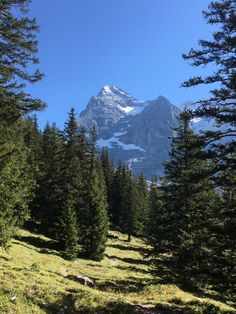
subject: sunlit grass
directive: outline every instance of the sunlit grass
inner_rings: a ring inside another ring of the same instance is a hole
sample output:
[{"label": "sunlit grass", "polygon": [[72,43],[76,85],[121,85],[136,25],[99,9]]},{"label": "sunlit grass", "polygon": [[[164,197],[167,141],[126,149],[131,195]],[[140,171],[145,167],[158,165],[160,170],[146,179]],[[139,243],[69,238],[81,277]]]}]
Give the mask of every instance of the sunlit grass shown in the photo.
[{"label": "sunlit grass", "polygon": [[[21,230],[18,238],[14,239],[9,253],[0,249],[0,313],[34,314],[43,313],[66,313],[70,314],[77,313],[137,313],[137,304],[151,308],[160,307],[168,313],[177,313],[176,309],[182,311],[181,313],[229,313],[234,310],[224,303],[205,298],[199,298],[192,294],[184,291],[175,285],[161,284],[154,280],[150,273],[148,260],[143,260],[140,250],[146,248],[141,240],[134,238],[131,243],[126,242],[126,236],[116,232],[111,232],[104,260],[99,262],[81,259],[72,262],[64,260],[53,247],[53,243],[50,239]],[[93,289],[63,277],[61,273],[65,267],[71,275],[80,274],[91,278],[95,281],[97,288]]]}]

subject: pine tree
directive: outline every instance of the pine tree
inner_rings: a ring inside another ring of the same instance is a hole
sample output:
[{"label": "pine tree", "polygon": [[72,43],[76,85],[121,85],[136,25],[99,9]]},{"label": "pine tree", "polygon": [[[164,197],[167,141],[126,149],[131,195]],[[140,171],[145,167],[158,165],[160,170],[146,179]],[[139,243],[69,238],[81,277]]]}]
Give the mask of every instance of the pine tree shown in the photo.
[{"label": "pine tree", "polygon": [[138,193],[138,197],[137,201],[138,203],[137,208],[138,206],[138,213],[137,213],[139,225],[137,234],[141,235],[143,234],[147,223],[148,213],[148,189],[146,180],[143,174],[140,174],[142,175],[138,178],[137,185]]},{"label": "pine tree", "polygon": [[165,184],[162,188],[163,192],[163,205],[158,216],[157,226],[155,240],[153,252],[154,254],[166,253],[171,264],[174,270],[173,274],[190,283],[198,282],[199,283],[207,282],[207,277],[212,271],[209,262],[212,258],[212,250],[216,236],[213,231],[215,223],[215,207],[219,200],[213,186],[212,182],[208,178],[202,179],[201,174],[208,171],[208,164],[197,157],[201,154],[201,147],[202,143],[189,127],[189,113],[185,112],[181,114],[181,125],[175,129],[175,137],[172,138],[172,144],[170,154],[170,161],[165,163]]},{"label": "pine tree", "polygon": [[44,130],[43,135],[41,159],[39,164],[40,172],[38,180],[38,187],[36,191],[36,196],[32,205],[32,209],[33,219],[40,221],[40,231],[55,237],[58,222],[57,218],[60,212],[61,205],[63,201],[63,196],[64,192],[62,188],[63,184],[63,166],[64,168],[63,159],[64,155],[63,146],[63,140],[61,132],[53,123],[51,127],[48,123]]},{"label": "pine tree", "polygon": [[61,213],[60,220],[59,225],[60,223],[60,232],[61,240],[63,248],[63,253],[64,257],[70,260],[71,260],[75,259],[78,255],[79,251],[79,230],[77,220],[77,216],[75,210],[73,209],[74,205],[74,201],[67,200],[63,207],[63,212]]},{"label": "pine tree", "polygon": [[120,211],[122,202],[123,194],[124,182],[125,178],[123,174],[125,173],[125,166],[120,163],[113,176],[111,184],[111,194],[109,212],[109,217],[111,222],[111,226],[115,228],[117,228],[119,224],[120,216]]},{"label": "pine tree", "polygon": [[104,148],[103,148],[101,153],[101,157],[100,157],[103,174],[105,180],[107,195],[108,209],[110,220],[112,216],[111,204],[112,200],[112,184],[114,172],[114,169],[110,160],[108,151]]},{"label": "pine tree", "polygon": [[31,19],[26,16],[29,2],[28,0],[5,0],[0,3],[1,54],[0,61],[0,97],[1,101],[0,122],[5,121],[6,125],[8,125],[23,115],[33,110],[40,109],[44,106],[40,100],[31,98],[30,95],[26,94],[23,90],[25,86],[24,82],[28,82],[32,83],[36,82],[42,78],[42,74],[37,70],[33,73],[28,72],[29,65],[36,65],[39,61],[37,57],[37,46],[36,33],[38,30],[35,19]]},{"label": "pine tree", "polygon": [[90,149],[90,164],[89,171],[87,179],[87,189],[86,206],[81,213],[81,241],[84,253],[88,257],[94,260],[101,260],[104,255],[108,232],[108,225],[107,204],[105,182],[103,176],[103,172],[101,167],[97,159],[96,152],[96,130],[94,126],[92,130]]},{"label": "pine tree", "polygon": [[6,248],[9,246],[11,237],[14,235],[18,227],[22,226],[25,221],[29,218],[28,206],[33,196],[33,192],[35,184],[33,177],[31,176],[30,169],[28,165],[28,151],[24,144],[24,139],[25,125],[23,121],[19,121],[13,125],[15,126],[10,129],[9,135],[11,135],[11,149],[12,153],[6,157],[0,163],[0,241],[0,246]]},{"label": "pine tree", "polygon": [[30,74],[28,65],[38,63],[37,52],[37,43],[35,34],[38,29],[35,20],[27,17],[27,8],[30,1],[24,0],[5,0],[0,2],[0,43],[1,47],[0,64],[0,180],[1,184],[0,193],[1,220],[0,227],[0,245],[6,246],[14,232],[17,225],[22,224],[24,219],[28,217],[27,209],[34,184],[27,165],[28,152],[23,142],[23,129],[21,117],[33,110],[43,109],[44,105],[40,100],[33,98],[25,92],[24,88],[26,83],[32,83],[36,82],[42,78],[42,74],[38,70]]},{"label": "pine tree", "polygon": [[212,268],[218,269],[218,273],[214,276],[219,278],[217,286],[221,285],[228,281],[232,283],[234,277],[229,275],[235,267],[235,257],[233,253],[235,246],[235,240],[232,240],[231,229],[235,224],[235,205],[233,200],[235,197],[235,192],[231,184],[235,180],[231,177],[230,181],[228,174],[230,173],[235,177],[236,160],[235,156],[236,146],[235,138],[236,132],[236,110],[235,106],[236,92],[236,39],[235,35],[236,29],[236,4],[235,0],[219,0],[210,2],[207,11],[202,12],[207,23],[218,27],[217,31],[214,31],[212,40],[199,40],[200,49],[191,49],[188,54],[183,55],[184,59],[191,61],[192,65],[198,67],[209,65],[214,66],[214,72],[205,77],[201,76],[191,78],[182,84],[185,87],[197,86],[202,84],[212,86],[209,98],[197,101],[197,109],[191,114],[196,117],[209,118],[216,122],[217,130],[207,130],[201,135],[205,142],[205,152],[204,157],[211,159],[213,167],[210,173],[204,174],[209,177],[214,174],[213,178],[216,186],[224,191],[223,204],[215,213],[215,220],[218,221],[215,228],[219,242],[215,249],[216,254],[214,259]]},{"label": "pine tree", "polygon": [[206,117],[214,120],[218,128],[214,131],[206,131],[204,135],[205,141],[208,148],[208,155],[217,160],[215,171],[230,168],[235,169],[235,159],[228,158],[229,153],[235,151],[236,147],[235,139],[236,131],[236,110],[235,106],[236,92],[236,41],[235,37],[236,27],[236,5],[235,0],[220,0],[218,1],[213,1],[209,4],[208,11],[204,11],[203,15],[207,23],[218,26],[218,30],[214,32],[212,40],[200,40],[199,44],[201,48],[198,50],[191,49],[189,53],[183,55],[184,59],[192,62],[192,65],[197,67],[209,65],[214,65],[214,72],[205,77],[201,76],[194,77],[183,83],[183,87],[188,87],[197,86],[202,84],[207,85],[213,84],[209,98],[197,102],[198,109],[193,113],[195,117]]},{"label": "pine tree", "polygon": [[[78,228],[80,228],[80,224],[79,215],[81,208],[82,199],[81,194],[83,190],[83,181],[81,167],[80,156],[79,158],[80,150],[80,144],[79,137],[80,137],[76,115],[75,110],[72,108],[69,113],[69,116],[65,126],[63,139],[64,143],[63,156],[63,168],[60,174],[62,181],[61,189],[62,193],[60,200],[61,200],[61,206],[59,215],[58,219],[60,223],[59,222],[58,229],[59,239],[64,245],[64,250],[69,257],[71,250],[71,256],[74,256],[75,252],[73,248],[70,246],[70,240],[68,240],[69,242],[63,242],[63,239],[70,239],[74,239],[75,220],[74,215],[76,215],[76,223]],[[73,226],[68,226],[69,230],[65,227],[68,223]],[[66,234],[71,230],[72,234]],[[69,247],[66,247],[66,243],[68,243]],[[70,217],[66,217],[67,213]],[[77,230],[77,234],[79,234],[79,230]]]},{"label": "pine tree", "polygon": [[138,188],[136,180],[128,169],[123,168],[122,177],[122,187],[121,202],[119,222],[119,226],[122,232],[128,235],[127,241],[131,241],[133,235],[137,235],[141,229],[141,225],[139,219],[139,209],[140,209],[138,200],[139,200]]},{"label": "pine tree", "polygon": [[158,231],[159,225],[159,221],[161,221],[161,217],[160,216],[162,212],[162,208],[163,204],[162,195],[160,190],[157,186],[157,178],[154,178],[151,183],[148,198],[148,210],[147,221],[145,227],[145,238],[149,244],[155,246],[156,242],[156,235]]}]

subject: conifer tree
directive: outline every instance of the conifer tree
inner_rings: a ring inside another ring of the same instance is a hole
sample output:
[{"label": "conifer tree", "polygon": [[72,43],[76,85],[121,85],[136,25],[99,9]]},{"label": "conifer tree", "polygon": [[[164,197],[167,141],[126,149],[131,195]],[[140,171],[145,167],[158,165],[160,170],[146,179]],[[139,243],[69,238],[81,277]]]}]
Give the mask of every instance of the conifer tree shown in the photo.
[{"label": "conifer tree", "polygon": [[94,260],[101,260],[104,255],[108,232],[108,225],[107,204],[105,183],[103,175],[102,169],[97,159],[96,152],[96,129],[97,128],[93,127],[92,131],[90,147],[90,162],[89,171],[87,181],[86,206],[81,213],[81,241],[83,250],[86,256]]},{"label": "conifer tree", "polygon": [[[215,219],[218,223],[214,230],[219,233],[217,237],[220,241],[215,248],[216,254],[212,262],[213,268],[218,269],[218,273],[214,276],[219,278],[218,287],[227,281],[232,282],[233,277],[229,275],[235,267],[235,255],[232,253],[235,247],[235,242],[230,235],[232,226],[235,225],[235,205],[233,202],[235,192],[230,182],[234,182],[236,163],[235,153],[236,149],[235,134],[236,136],[236,69],[236,39],[235,35],[236,29],[236,4],[235,0],[219,0],[210,2],[207,10],[202,13],[207,23],[217,27],[211,40],[199,40],[200,49],[191,49],[189,53],[183,55],[184,59],[190,61],[193,66],[199,67],[209,65],[213,68],[213,72],[204,77],[200,76],[194,77],[183,83],[183,87],[192,87],[200,85],[206,85],[211,86],[210,95],[207,99],[202,99],[197,102],[197,109],[192,114],[192,116],[212,119],[216,124],[217,130],[207,130],[201,135],[205,142],[205,158],[210,158],[214,166],[210,173],[206,173],[207,176],[214,174],[213,178],[216,186],[224,191],[222,208],[215,212]],[[230,172],[234,176],[229,179],[228,175]]]},{"label": "conifer tree", "polygon": [[109,212],[109,216],[111,223],[112,227],[118,228],[120,217],[120,213],[123,195],[125,176],[125,167],[124,165],[120,163],[113,176],[111,184],[111,194]]},{"label": "conifer tree", "polygon": [[43,103],[39,100],[31,97],[24,92],[25,83],[28,82],[32,83],[36,82],[42,78],[42,74],[37,70],[31,74],[28,70],[30,65],[34,65],[38,64],[37,51],[38,53],[36,35],[38,28],[35,19],[30,19],[27,14],[28,5],[30,1],[26,0],[5,0],[0,2],[0,30],[1,38],[0,77],[0,97],[1,101],[0,122],[5,121],[6,125],[8,125],[23,115],[33,110],[40,109],[43,107]]},{"label": "conifer tree", "polygon": [[79,230],[77,220],[77,215],[74,209],[74,201],[70,202],[69,198],[64,205],[63,203],[63,210],[60,217],[60,235],[63,253],[64,257],[70,260],[72,260],[78,257],[79,249]]},{"label": "conifer tree", "polygon": [[127,241],[131,241],[133,235],[137,235],[141,228],[139,218],[139,208],[140,210],[138,199],[139,199],[138,188],[135,178],[133,178],[130,170],[124,168],[122,173],[122,177],[123,181],[122,183],[121,206],[120,211],[119,226],[122,232],[128,235]]},{"label": "conifer tree", "polygon": [[155,246],[156,242],[156,235],[159,230],[157,229],[160,228],[159,223],[160,220],[161,222],[161,217],[160,217],[162,210],[162,203],[163,203],[162,199],[162,195],[159,188],[157,186],[157,178],[154,178],[151,183],[148,198],[148,210],[147,221],[145,227],[145,238],[151,245]]},{"label": "conifer tree", "polygon": [[24,121],[17,121],[8,131],[12,141],[7,144],[12,146],[10,148],[12,153],[6,157],[0,163],[0,237],[0,246],[6,248],[9,246],[11,237],[15,234],[17,227],[22,226],[25,221],[29,218],[28,206],[33,196],[33,192],[35,184],[33,177],[31,176],[30,169],[28,165],[28,154],[29,152],[25,146],[24,141],[25,124]]},{"label": "conifer tree", "polygon": [[114,173],[114,169],[110,160],[108,151],[104,148],[103,148],[101,153],[101,157],[100,157],[103,174],[105,180],[107,195],[108,207],[108,211],[110,219],[111,219],[112,215],[111,209],[112,195],[112,182]]},{"label": "conifer tree", "polygon": [[167,253],[174,269],[174,273],[183,279],[194,284],[195,280],[199,283],[207,282],[207,276],[212,271],[209,265],[212,255],[211,249],[214,247],[215,236],[212,230],[215,224],[215,206],[219,200],[214,189],[212,182],[208,178],[202,179],[200,175],[208,170],[208,164],[197,157],[201,154],[201,145],[202,143],[189,127],[189,113],[185,111],[181,116],[181,125],[175,129],[175,137],[172,138],[172,144],[170,154],[170,161],[165,163],[165,185],[162,187],[163,191],[163,205],[158,216],[157,227],[153,254]]},{"label": "conifer tree", "polygon": [[212,65],[214,70],[213,73],[206,76],[200,76],[194,77],[183,83],[183,87],[189,87],[201,85],[208,85],[212,86],[209,98],[197,102],[198,109],[192,114],[197,117],[206,117],[214,120],[218,128],[215,131],[209,130],[203,135],[208,149],[208,155],[218,161],[215,168],[215,172],[228,168],[235,169],[235,159],[228,158],[228,154],[236,150],[235,138],[236,132],[236,110],[235,106],[236,92],[236,41],[235,37],[236,27],[236,5],[235,0],[219,0],[210,2],[207,10],[202,13],[207,23],[219,27],[213,34],[212,40],[199,40],[200,49],[191,49],[189,53],[183,55],[184,59],[190,61],[193,66],[199,67],[208,65]]},{"label": "conifer tree", "polygon": [[56,236],[56,227],[58,223],[57,218],[60,212],[61,204],[62,204],[64,191],[62,190],[63,182],[63,166],[64,168],[63,159],[64,155],[63,146],[63,140],[61,132],[54,123],[51,127],[48,123],[44,130],[43,135],[42,150],[40,164],[40,175],[38,179],[38,187],[36,191],[36,196],[32,204],[33,218],[40,221],[40,230],[52,236]]},{"label": "conifer tree", "polygon": [[17,225],[27,217],[26,213],[31,193],[31,189],[34,185],[27,166],[28,152],[23,142],[23,134],[21,117],[33,110],[43,109],[44,105],[40,100],[33,98],[24,91],[25,83],[32,83],[36,82],[42,78],[42,74],[38,70],[31,74],[28,70],[30,65],[38,64],[37,51],[37,43],[35,35],[38,29],[35,19],[31,19],[27,17],[27,8],[30,1],[24,0],[5,0],[0,2],[0,44],[1,48],[0,63],[0,181],[1,186],[0,190],[1,226],[0,245],[6,246]]},{"label": "conifer tree", "polygon": [[[64,141],[63,165],[63,169],[61,173],[62,183],[62,192],[60,213],[58,218],[59,222],[58,231],[57,233],[61,236],[59,238],[64,244],[64,250],[69,257],[71,251],[71,256],[75,254],[74,249],[70,245],[70,240],[68,240],[68,247],[65,246],[67,242],[63,242],[64,238],[70,239],[74,239],[75,220],[73,215],[76,215],[76,224],[80,227],[79,215],[81,208],[81,198],[82,186],[83,182],[82,179],[80,157],[79,158],[80,151],[80,147],[78,123],[76,118],[76,114],[74,109],[72,108],[69,113],[69,116],[65,126],[63,141]],[[68,226],[69,230],[64,227],[69,223],[73,226]],[[73,234],[70,235],[65,233],[69,232],[70,229]],[[68,214],[70,217],[65,216]]]},{"label": "conifer tree", "polygon": [[138,230],[137,230],[140,235],[144,233],[145,227],[147,223],[148,211],[148,189],[146,180],[143,174],[142,173],[140,177],[139,177],[137,182],[138,196],[137,203],[138,201],[138,210],[137,217],[139,224]]}]

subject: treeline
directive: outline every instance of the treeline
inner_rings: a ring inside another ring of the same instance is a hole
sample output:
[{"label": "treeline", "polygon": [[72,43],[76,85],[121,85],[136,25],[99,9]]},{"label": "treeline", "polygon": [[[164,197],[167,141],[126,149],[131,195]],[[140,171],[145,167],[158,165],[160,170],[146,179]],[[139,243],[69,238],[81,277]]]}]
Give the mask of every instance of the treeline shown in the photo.
[{"label": "treeline", "polygon": [[[211,86],[209,97],[195,103],[196,111],[186,110],[180,115],[180,126],[174,130],[174,135],[171,142],[170,159],[164,164],[165,172],[159,189],[154,189],[152,193],[150,219],[147,241],[152,247],[152,258],[156,270],[168,275],[169,279],[190,285],[213,288],[221,292],[224,296],[235,300],[236,275],[236,239],[235,235],[236,225],[236,105],[236,43],[235,39],[236,25],[236,2],[232,0],[211,1],[207,10],[202,13],[207,23],[216,26],[211,40],[199,40],[199,48],[190,50],[188,54],[183,55],[184,59],[190,61],[193,66],[198,67],[209,65],[214,68],[213,74],[199,75],[183,83],[183,87],[193,87],[201,85]],[[190,127],[192,118],[208,119],[215,124],[215,128],[195,134]],[[160,269],[163,261],[165,267]]]},{"label": "treeline", "polygon": [[[46,126],[43,132],[39,131],[36,119],[31,116],[32,111],[43,109],[46,105],[26,94],[24,84],[37,82],[43,76],[39,71],[29,74],[30,65],[38,64],[35,32],[38,28],[34,19],[29,19],[26,15],[28,0],[5,0],[0,2],[1,57],[0,62],[0,246],[7,249],[17,227],[21,227],[27,221],[36,228],[58,240],[65,257],[72,259],[80,255],[97,260],[103,258],[109,225],[127,234],[127,240],[131,240],[132,235],[142,236],[151,247],[151,256],[155,270],[159,271],[163,262],[162,276],[164,271],[173,279],[190,284],[217,288],[225,295],[235,295],[236,279],[236,243],[235,239],[236,221],[236,111],[235,107],[236,89],[235,0],[212,1],[204,15],[207,22],[218,27],[211,41],[199,40],[199,50],[192,49],[183,57],[197,67],[210,64],[216,66],[212,75],[193,77],[182,85],[185,87],[214,84],[209,97],[198,102],[195,112],[185,110],[180,117],[180,125],[175,129],[171,144],[170,159],[164,165],[164,176],[160,178],[158,187],[155,178],[148,188],[144,177],[134,178],[128,168],[121,164],[117,169],[113,168],[106,150],[97,157],[96,148],[96,129],[92,129],[89,136],[78,126],[75,113],[72,108],[63,131],[59,130],[55,124]],[[190,128],[191,118],[208,118],[216,123],[217,129],[196,134]],[[21,10],[20,14],[13,14],[17,8]]]},{"label": "treeline", "polygon": [[[132,235],[143,235],[148,211],[148,193],[147,184],[144,176],[136,179],[125,164],[120,164],[117,170],[113,167],[106,150],[104,148],[98,155],[96,147],[96,131],[95,126],[88,135],[84,129],[79,127],[74,109],[71,109],[64,130],[60,131],[55,124],[47,124],[43,132],[39,130],[36,117],[28,117],[24,122],[26,126],[24,140],[28,150],[27,165],[31,182],[28,188],[32,190],[32,198],[29,204],[30,217],[27,224],[35,229],[56,239],[60,242],[64,256],[71,259],[81,256],[97,260],[102,259],[107,238],[108,227],[117,229],[127,234],[127,240],[131,240]],[[31,187],[34,181],[34,188]]]}]

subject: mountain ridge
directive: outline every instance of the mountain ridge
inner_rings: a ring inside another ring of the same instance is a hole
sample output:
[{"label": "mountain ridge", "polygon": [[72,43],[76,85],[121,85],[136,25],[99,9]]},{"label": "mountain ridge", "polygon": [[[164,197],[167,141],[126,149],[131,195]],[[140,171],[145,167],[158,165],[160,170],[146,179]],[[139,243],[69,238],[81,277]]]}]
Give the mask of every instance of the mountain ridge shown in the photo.
[{"label": "mountain ridge", "polygon": [[109,150],[110,156],[114,163],[117,164],[121,161],[129,165],[135,175],[143,173],[148,179],[156,175],[161,175],[163,171],[162,164],[168,157],[168,152],[170,144],[169,138],[173,135],[172,127],[176,127],[178,124],[177,115],[182,111],[171,103],[163,96],[159,96],[155,99],[146,101],[138,100],[122,89],[114,85],[105,85],[98,94],[90,99],[86,108],[81,113],[79,119],[79,124],[87,129],[91,128],[92,124],[96,126],[98,134],[98,139],[97,144],[98,148],[105,147]]}]

